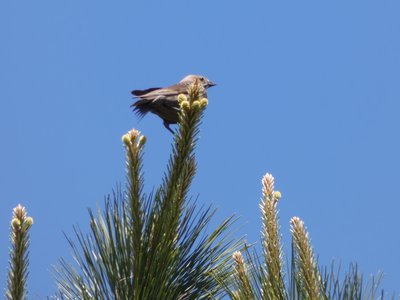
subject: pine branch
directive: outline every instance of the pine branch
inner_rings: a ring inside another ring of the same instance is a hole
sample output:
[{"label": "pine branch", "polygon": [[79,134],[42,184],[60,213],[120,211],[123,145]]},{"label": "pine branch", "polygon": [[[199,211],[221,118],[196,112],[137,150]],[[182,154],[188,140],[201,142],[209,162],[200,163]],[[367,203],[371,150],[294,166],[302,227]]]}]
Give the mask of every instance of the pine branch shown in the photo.
[{"label": "pine branch", "polygon": [[29,234],[29,230],[33,223],[32,217],[28,217],[24,206],[19,205],[13,209],[13,217],[11,223],[11,243],[10,260],[8,274],[6,297],[11,300],[19,300],[27,298],[27,283],[29,259],[28,260]]},{"label": "pine branch", "polygon": [[307,299],[317,300],[322,296],[320,293],[320,276],[317,265],[310,242],[308,233],[305,228],[304,222],[297,217],[293,217],[291,220],[291,228],[294,247],[294,254],[297,273],[297,281],[299,286],[301,287],[302,293]]},{"label": "pine branch", "polygon": [[[131,239],[130,243],[126,243],[129,248],[124,250],[127,252],[131,252],[130,254],[132,265],[131,275],[129,277],[133,287],[139,287],[142,278],[136,274],[142,274],[141,270],[143,269],[143,261],[141,258],[145,250],[143,247],[143,232],[146,220],[145,215],[145,207],[146,200],[143,191],[144,180],[142,170],[143,151],[146,140],[145,136],[141,136],[137,130],[134,129],[124,135],[122,139],[126,148],[127,179],[128,183],[127,190],[127,210],[131,212],[128,219],[125,215],[122,220],[127,220],[125,227],[130,228],[132,232],[127,236]],[[130,264],[125,267],[129,268]]]},{"label": "pine branch", "polygon": [[251,300],[256,299],[254,294],[252,285],[249,277],[247,268],[242,255],[240,251],[238,251],[233,254],[234,266],[235,271],[234,276],[236,283],[237,288],[234,294],[235,299],[242,300]]},{"label": "pine branch", "polygon": [[262,233],[262,238],[263,254],[266,267],[266,271],[264,275],[264,280],[262,281],[263,299],[273,299],[282,300],[287,299],[286,289],[285,287],[283,265],[283,257],[280,233],[280,227],[278,221],[277,203],[281,197],[280,192],[274,190],[274,177],[270,174],[267,173],[263,178],[263,199],[260,205],[262,216],[262,222],[263,226]]}]

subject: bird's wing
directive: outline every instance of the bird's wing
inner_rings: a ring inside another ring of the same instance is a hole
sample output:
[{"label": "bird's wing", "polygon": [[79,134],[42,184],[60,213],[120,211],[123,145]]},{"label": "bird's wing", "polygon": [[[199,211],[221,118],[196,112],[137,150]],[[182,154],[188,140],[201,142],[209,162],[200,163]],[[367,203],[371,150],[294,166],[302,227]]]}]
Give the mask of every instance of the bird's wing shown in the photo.
[{"label": "bird's wing", "polygon": [[176,83],[178,84],[175,84],[166,88],[168,90],[175,91],[176,94],[186,94],[187,92],[187,85],[180,83]]},{"label": "bird's wing", "polygon": [[166,109],[172,109],[178,111],[180,110],[180,106],[178,102],[175,97],[167,97],[171,95],[173,96],[177,96],[175,95],[169,94],[167,95],[161,95],[157,97],[151,102],[154,107],[159,107],[161,106],[165,108]]},{"label": "bird's wing", "polygon": [[163,89],[158,89],[139,96],[135,96],[141,99],[145,99],[152,100],[156,99],[157,97],[166,98],[170,96],[176,96],[183,92],[181,92],[181,91],[168,88],[161,88]]},{"label": "bird's wing", "polygon": [[131,92],[134,96],[143,99],[154,99],[159,96],[172,96],[177,95],[182,93],[186,94],[187,92],[187,86],[181,83],[178,83],[165,88],[151,88],[143,90],[135,90]]}]

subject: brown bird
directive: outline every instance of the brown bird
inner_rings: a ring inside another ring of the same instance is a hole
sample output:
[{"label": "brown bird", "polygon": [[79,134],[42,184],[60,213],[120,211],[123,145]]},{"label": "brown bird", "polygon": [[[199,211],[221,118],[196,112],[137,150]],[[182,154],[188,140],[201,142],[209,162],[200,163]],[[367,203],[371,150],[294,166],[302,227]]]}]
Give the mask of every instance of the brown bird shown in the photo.
[{"label": "brown bird", "polygon": [[198,75],[188,75],[178,83],[164,88],[151,88],[143,90],[135,90],[131,92],[135,98],[140,99],[130,106],[134,108],[134,112],[141,118],[145,116],[149,112],[153,113],[159,116],[163,121],[164,127],[174,134],[170,127],[170,124],[176,124],[179,120],[179,115],[180,107],[178,101],[178,95],[183,94],[188,95],[187,90],[190,85],[196,81],[204,87],[204,97],[207,97],[206,90],[210,87],[215,86],[215,84],[205,77]]}]

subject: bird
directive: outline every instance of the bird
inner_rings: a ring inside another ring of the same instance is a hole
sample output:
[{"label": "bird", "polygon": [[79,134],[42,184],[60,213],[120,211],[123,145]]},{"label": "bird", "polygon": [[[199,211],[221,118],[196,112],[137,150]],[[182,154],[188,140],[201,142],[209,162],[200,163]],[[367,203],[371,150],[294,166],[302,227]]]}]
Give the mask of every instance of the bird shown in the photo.
[{"label": "bird", "polygon": [[204,89],[204,97],[207,97],[206,90],[211,87],[217,85],[205,77],[200,75],[187,75],[178,83],[164,88],[160,87],[150,88],[142,90],[134,90],[130,93],[138,100],[132,104],[133,110],[141,120],[148,112],[158,115],[163,121],[163,126],[173,134],[174,132],[169,125],[178,123],[180,107],[178,100],[178,96],[181,94],[188,95],[188,89],[190,85],[197,81]]}]

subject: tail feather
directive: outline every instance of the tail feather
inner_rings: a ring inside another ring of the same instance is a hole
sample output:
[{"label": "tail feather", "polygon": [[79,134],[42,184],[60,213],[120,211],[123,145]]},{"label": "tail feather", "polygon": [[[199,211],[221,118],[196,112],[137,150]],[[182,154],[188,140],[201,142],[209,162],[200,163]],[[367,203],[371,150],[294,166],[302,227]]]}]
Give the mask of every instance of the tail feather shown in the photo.
[{"label": "tail feather", "polygon": [[134,90],[130,93],[133,94],[135,96],[142,96],[153,91],[161,89],[160,87],[155,87],[157,88],[151,88],[143,90]]},{"label": "tail feather", "polygon": [[141,119],[149,112],[151,111],[150,105],[151,101],[144,99],[140,100],[139,100],[132,104],[131,107],[133,107],[133,110],[137,116]]}]

